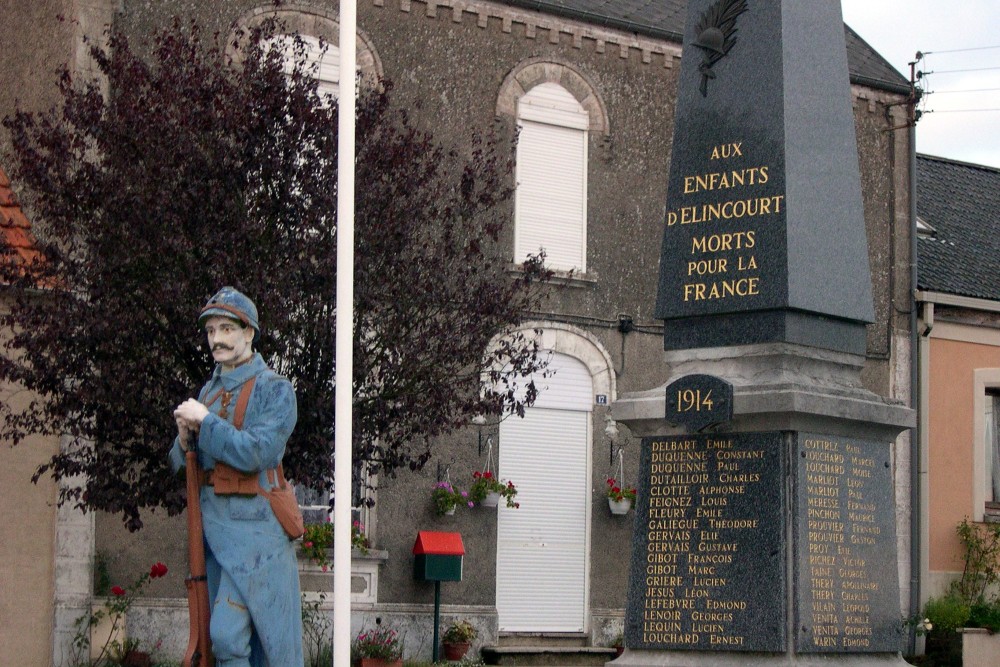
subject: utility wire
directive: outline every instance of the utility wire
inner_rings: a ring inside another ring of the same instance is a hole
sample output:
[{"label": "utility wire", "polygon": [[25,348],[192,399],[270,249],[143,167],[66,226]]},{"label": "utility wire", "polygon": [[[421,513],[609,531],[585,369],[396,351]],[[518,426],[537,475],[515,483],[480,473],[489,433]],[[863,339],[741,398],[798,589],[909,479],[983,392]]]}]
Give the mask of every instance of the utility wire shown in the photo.
[{"label": "utility wire", "polygon": [[984,89],[962,89],[954,90],[932,91],[926,91],[924,95],[937,94],[960,93],[985,92],[1000,91],[1000,88],[986,88]]},{"label": "utility wire", "polygon": [[946,109],[942,110],[940,109],[929,111],[924,112],[926,113],[964,113],[987,112],[993,112],[1000,111],[1000,108],[986,108],[982,109]]},{"label": "utility wire", "polygon": [[1000,70],[1000,66],[996,67],[974,68],[963,69],[945,70],[935,70],[928,72],[923,72],[924,76],[931,74],[958,73],[981,71]]},{"label": "utility wire", "polygon": [[1000,49],[1000,45],[996,45],[992,46],[973,47],[960,49],[941,50],[931,51],[922,51],[921,53],[924,55],[934,54],[953,53],[973,51],[983,50]]}]

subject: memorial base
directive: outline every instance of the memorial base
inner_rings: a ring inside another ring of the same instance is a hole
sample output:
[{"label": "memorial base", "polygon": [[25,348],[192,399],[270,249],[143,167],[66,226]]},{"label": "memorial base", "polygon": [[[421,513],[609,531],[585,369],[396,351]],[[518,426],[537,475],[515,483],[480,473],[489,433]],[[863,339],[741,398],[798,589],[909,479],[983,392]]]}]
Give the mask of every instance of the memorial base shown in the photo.
[{"label": "memorial base", "polygon": [[[914,422],[913,410],[864,390],[861,382],[862,356],[785,343],[666,352],[674,374],[663,389],[624,396],[612,407],[614,417],[642,439],[635,526],[642,526],[634,536],[625,633],[627,648],[614,667],[747,667],[906,666],[899,653],[906,640],[901,623],[893,474],[902,463],[893,451],[895,437]],[[716,377],[732,386],[732,414],[725,423],[710,424],[694,432],[671,414],[692,404],[668,400],[666,388],[695,373]]]},{"label": "memorial base", "polygon": [[671,651],[636,650],[626,649],[622,656],[612,662],[606,663],[606,667],[911,667],[899,654],[835,655],[771,654]]}]

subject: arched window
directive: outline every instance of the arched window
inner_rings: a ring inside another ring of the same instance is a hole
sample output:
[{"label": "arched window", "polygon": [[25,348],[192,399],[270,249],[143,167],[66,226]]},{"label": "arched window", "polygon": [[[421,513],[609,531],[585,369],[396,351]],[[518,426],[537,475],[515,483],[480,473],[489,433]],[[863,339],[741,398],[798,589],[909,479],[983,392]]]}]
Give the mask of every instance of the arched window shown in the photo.
[{"label": "arched window", "polygon": [[548,265],[555,269],[586,271],[587,167],[587,146],[589,119],[587,112],[571,93],[557,83],[546,82],[534,87],[518,101],[517,118],[519,133],[516,161],[515,230],[515,262],[521,262],[530,254],[545,250]]},{"label": "arched window", "polygon": [[[321,97],[331,96],[335,98],[339,92],[340,68],[340,50],[335,44],[321,44],[320,39],[307,35],[300,35],[305,52],[305,63],[309,71],[315,71],[318,81],[318,91]],[[269,47],[278,49],[282,52],[286,63],[286,72],[290,73],[292,68],[290,64],[294,61],[296,45],[291,35],[279,35],[270,39]]]},{"label": "arched window", "polygon": [[542,249],[546,250],[548,266],[557,270],[573,270],[584,274],[587,269],[587,207],[588,147],[591,133],[607,134],[609,127],[607,113],[594,85],[586,75],[572,64],[535,57],[521,62],[508,73],[499,91],[496,110],[498,116],[506,116],[516,123],[519,133],[516,161],[515,226],[513,256],[517,263]]}]

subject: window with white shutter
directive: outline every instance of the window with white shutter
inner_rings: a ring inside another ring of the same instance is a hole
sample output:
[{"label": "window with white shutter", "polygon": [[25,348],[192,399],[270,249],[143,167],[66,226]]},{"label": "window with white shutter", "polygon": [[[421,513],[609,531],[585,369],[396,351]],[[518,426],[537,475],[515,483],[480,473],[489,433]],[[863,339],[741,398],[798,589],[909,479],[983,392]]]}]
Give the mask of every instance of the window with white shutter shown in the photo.
[{"label": "window with white shutter", "polygon": [[588,113],[572,94],[558,84],[549,82],[534,87],[518,101],[517,119],[520,132],[516,158],[515,241],[514,258],[517,263],[544,248],[547,266],[554,269],[586,272],[587,129],[589,125]]}]

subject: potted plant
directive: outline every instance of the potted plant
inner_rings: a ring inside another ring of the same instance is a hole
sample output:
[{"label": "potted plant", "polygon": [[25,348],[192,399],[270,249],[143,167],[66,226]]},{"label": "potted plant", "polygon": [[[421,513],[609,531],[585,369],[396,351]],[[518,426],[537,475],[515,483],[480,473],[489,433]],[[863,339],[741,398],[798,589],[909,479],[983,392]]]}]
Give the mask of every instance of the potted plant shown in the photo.
[{"label": "potted plant", "polygon": [[452,661],[461,660],[469,649],[472,641],[477,635],[475,628],[470,622],[463,620],[454,622],[447,628],[442,637],[445,659]]},{"label": "potted plant", "polygon": [[399,643],[398,634],[394,630],[378,626],[374,629],[362,631],[351,645],[351,661],[354,667],[402,667],[402,648]]},{"label": "potted plant", "polygon": [[435,511],[438,516],[449,516],[454,514],[459,504],[467,504],[470,508],[474,504],[469,498],[469,492],[458,490],[448,481],[441,481],[434,484],[432,488],[432,497],[435,507]]},{"label": "potted plant", "polygon": [[[328,518],[326,522],[320,523],[310,523],[305,525],[305,531],[301,539],[300,554],[320,567],[323,572],[328,571],[330,564],[328,557],[328,549],[333,548],[333,524]],[[370,543],[364,532],[364,526],[358,521],[353,521],[351,529],[351,547],[365,554],[370,547]]]},{"label": "potted plant", "polygon": [[633,487],[627,487],[623,485],[619,485],[615,478],[609,477],[607,480],[607,495],[610,511],[616,515],[625,515],[631,508],[636,499],[636,489]]},{"label": "potted plant", "polygon": [[616,649],[616,657],[621,655],[624,651],[624,636],[623,632],[618,632],[612,641],[611,646]]},{"label": "potted plant", "polygon": [[492,472],[487,470],[482,472],[477,471],[473,473],[474,480],[470,490],[470,497],[473,503],[488,507],[497,507],[501,498],[505,499],[507,508],[518,508],[520,504],[513,500],[517,494],[517,490],[513,482],[509,481],[504,482],[496,478]]}]

